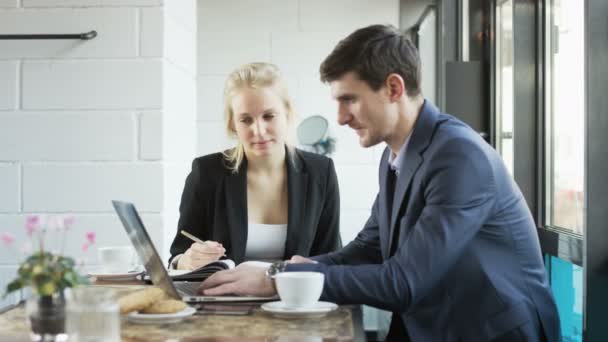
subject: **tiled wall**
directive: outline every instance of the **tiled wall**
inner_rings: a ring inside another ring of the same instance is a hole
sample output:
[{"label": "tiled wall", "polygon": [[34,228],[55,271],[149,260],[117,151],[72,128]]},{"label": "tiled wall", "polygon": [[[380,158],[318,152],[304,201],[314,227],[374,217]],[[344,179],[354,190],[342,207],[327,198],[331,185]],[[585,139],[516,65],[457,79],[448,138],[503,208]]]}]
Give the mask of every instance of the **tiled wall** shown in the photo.
[{"label": "tiled wall", "polygon": [[[95,247],[84,254],[80,249],[85,232],[91,230],[97,232],[97,246],[130,244],[111,206],[110,199],[121,199],[135,202],[157,246],[166,255],[165,232],[174,227],[177,208],[175,193],[181,193],[184,175],[195,153],[196,117],[196,1],[126,0],[0,0],[0,33],[5,34],[46,33],[79,33],[95,29],[99,35],[91,41],[67,40],[0,40],[0,232],[8,231],[17,236],[17,244],[14,249],[0,248],[0,289],[11,278],[15,267],[24,255],[17,250],[26,238],[22,227],[27,214],[66,213],[75,215],[75,225],[67,237],[66,253],[86,261],[93,268],[96,262]],[[162,139],[170,134],[178,139]]]}]

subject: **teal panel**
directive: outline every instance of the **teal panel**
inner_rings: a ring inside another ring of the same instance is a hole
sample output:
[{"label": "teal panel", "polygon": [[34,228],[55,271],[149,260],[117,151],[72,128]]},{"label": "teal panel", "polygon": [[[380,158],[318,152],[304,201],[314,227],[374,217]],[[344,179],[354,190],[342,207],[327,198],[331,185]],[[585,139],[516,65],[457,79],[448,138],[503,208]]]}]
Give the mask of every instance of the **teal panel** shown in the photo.
[{"label": "teal panel", "polygon": [[583,268],[553,256],[545,256],[545,260],[550,277],[551,286],[555,297],[560,317],[563,341],[566,342],[582,342],[583,308]]}]

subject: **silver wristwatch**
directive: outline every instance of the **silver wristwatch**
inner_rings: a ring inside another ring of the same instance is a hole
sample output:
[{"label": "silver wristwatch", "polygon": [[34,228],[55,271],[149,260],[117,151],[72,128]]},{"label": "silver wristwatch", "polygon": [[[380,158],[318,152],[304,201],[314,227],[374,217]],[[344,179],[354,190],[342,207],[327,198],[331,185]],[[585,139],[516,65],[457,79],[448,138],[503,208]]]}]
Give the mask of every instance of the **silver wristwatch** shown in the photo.
[{"label": "silver wristwatch", "polygon": [[274,262],[267,268],[266,273],[267,278],[272,279],[279,273],[284,272],[287,265],[287,261],[276,261],[278,262]]}]

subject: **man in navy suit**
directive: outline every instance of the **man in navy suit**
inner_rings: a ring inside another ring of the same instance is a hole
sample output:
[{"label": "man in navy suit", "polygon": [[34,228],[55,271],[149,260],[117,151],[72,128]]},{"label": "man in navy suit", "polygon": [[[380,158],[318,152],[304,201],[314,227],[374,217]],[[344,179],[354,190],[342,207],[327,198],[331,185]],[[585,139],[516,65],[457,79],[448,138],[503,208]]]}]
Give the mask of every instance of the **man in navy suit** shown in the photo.
[{"label": "man in navy suit", "polygon": [[[387,144],[379,169],[379,190],[369,219],[354,241],[338,251],[309,259],[294,257],[291,263],[274,263],[266,273],[285,271],[317,271],[326,274],[322,299],[342,304],[365,304],[394,312],[387,340],[406,341],[560,341],[559,318],[544,267],[534,221],[523,196],[504,165],[499,154],[468,126],[452,116],[442,113],[420,94],[420,62],[416,47],[393,26],[373,25],[356,31],[340,42],[321,66],[321,79],[331,85],[332,96],[338,101],[338,123],[355,129],[362,147],[370,147],[383,142]],[[213,295],[227,293],[267,295],[276,293],[271,280],[266,279],[263,271],[247,264],[211,277],[201,285],[203,293]]]}]

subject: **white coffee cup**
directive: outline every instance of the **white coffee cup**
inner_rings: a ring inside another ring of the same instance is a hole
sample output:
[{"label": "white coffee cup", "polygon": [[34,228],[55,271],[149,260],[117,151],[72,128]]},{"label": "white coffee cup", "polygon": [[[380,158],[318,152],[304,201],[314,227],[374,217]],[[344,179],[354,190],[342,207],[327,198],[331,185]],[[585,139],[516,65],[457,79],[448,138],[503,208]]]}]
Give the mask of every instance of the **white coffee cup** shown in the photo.
[{"label": "white coffee cup", "polygon": [[275,277],[276,288],[280,298],[286,307],[295,308],[303,308],[312,306],[317,302],[321,295],[324,283],[324,274],[317,272],[283,272],[277,274]]},{"label": "white coffee cup", "polygon": [[112,246],[108,247],[98,247],[98,258],[104,272],[111,273],[126,273],[134,268],[135,252],[133,247],[129,246]]}]

